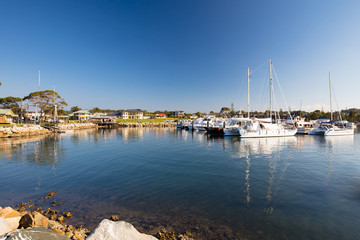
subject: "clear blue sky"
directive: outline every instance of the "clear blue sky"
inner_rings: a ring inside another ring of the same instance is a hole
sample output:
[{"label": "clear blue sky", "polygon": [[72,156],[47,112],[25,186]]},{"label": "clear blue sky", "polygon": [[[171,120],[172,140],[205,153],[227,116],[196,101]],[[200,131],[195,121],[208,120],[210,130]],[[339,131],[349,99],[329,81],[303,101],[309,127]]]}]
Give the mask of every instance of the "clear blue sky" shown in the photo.
[{"label": "clear blue sky", "polygon": [[[23,97],[37,90],[38,71],[41,70],[41,90],[52,89],[56,86],[56,91],[69,103],[69,108],[76,105],[84,109],[96,107],[113,109],[140,108],[150,111],[161,110],[184,110],[188,112],[219,110],[234,103],[236,109],[247,109],[247,66],[253,70],[251,85],[251,110],[264,110],[268,106],[266,76],[268,58],[272,59],[287,102],[293,110],[299,109],[301,102],[303,110],[327,109],[329,105],[328,74],[331,70],[334,90],[339,108],[360,107],[360,1],[303,0],[299,1],[253,1],[186,0],[170,1],[166,0],[122,1],[64,1],[32,1],[2,0],[0,7],[0,97],[13,96]],[[279,103],[283,102],[278,94]]]}]

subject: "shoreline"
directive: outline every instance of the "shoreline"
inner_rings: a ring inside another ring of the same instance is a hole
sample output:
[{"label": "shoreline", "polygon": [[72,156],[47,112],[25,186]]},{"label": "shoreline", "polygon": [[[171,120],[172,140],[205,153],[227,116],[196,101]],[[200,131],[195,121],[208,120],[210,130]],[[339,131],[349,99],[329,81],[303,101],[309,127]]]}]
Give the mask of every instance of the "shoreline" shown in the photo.
[{"label": "shoreline", "polygon": [[[18,138],[36,136],[47,135],[57,133],[53,131],[45,128],[39,125],[25,124],[20,127],[15,125],[7,127],[0,126],[0,139],[13,138]],[[153,127],[158,128],[172,128],[176,127],[175,122],[167,122],[165,123],[117,123],[113,128],[149,128]],[[62,124],[58,125],[58,130],[62,131],[71,130],[75,130],[94,129],[103,128],[93,123],[72,123],[70,124]]]},{"label": "shoreline", "polygon": [[[172,228],[169,230],[163,226],[155,223],[140,224],[135,220],[127,220],[125,216],[120,216],[123,214],[108,216],[99,221],[96,227],[89,228],[84,224],[79,223],[74,219],[73,212],[64,209],[63,201],[56,198],[57,192],[51,191],[45,196],[37,200],[30,200],[9,206],[3,207],[0,206],[0,239],[3,240],[19,235],[24,235],[31,234],[31,236],[40,237],[45,233],[49,234],[50,231],[55,237],[50,240],[64,239],[83,240],[87,239],[91,240],[96,239],[115,239],[106,237],[111,236],[121,236],[123,240],[137,239],[140,240],[194,240],[192,235],[188,230],[181,234],[176,234]],[[94,220],[92,215],[83,213],[81,217]]]}]

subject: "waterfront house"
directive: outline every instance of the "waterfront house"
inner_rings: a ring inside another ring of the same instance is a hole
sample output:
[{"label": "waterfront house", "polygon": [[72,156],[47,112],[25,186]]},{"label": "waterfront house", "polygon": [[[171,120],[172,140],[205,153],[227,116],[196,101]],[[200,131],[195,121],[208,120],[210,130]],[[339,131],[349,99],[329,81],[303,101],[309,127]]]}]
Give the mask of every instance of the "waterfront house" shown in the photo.
[{"label": "waterfront house", "polygon": [[170,111],[169,114],[171,116],[173,116],[181,118],[185,116],[185,115],[184,111],[180,110],[178,111]]},{"label": "waterfront house", "polygon": [[90,117],[91,119],[92,115],[90,111],[88,110],[81,110],[74,112],[70,114],[69,115],[70,119],[72,120],[76,120],[82,122],[87,121]]},{"label": "waterfront house", "polygon": [[58,120],[59,122],[63,122],[68,123],[70,118],[70,116],[65,114],[65,115],[58,116]]},{"label": "waterfront house", "polygon": [[96,116],[92,116],[89,120],[90,122],[97,123],[116,123],[116,116],[110,116],[102,115],[98,115]]},{"label": "waterfront house", "polygon": [[154,118],[166,118],[166,115],[163,113],[155,113],[154,116]]},{"label": "waterfront house", "polygon": [[0,109],[0,123],[3,124],[13,123],[13,118],[17,116],[18,115],[15,115],[13,111],[10,109]]},{"label": "waterfront house", "polygon": [[125,119],[144,119],[143,112],[138,109],[126,109],[128,110],[123,110],[115,114],[118,118]]}]

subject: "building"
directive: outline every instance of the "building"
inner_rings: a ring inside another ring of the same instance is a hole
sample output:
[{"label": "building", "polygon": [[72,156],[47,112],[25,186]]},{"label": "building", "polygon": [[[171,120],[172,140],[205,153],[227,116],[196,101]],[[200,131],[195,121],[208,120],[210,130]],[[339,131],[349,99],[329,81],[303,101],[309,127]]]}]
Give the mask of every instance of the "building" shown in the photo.
[{"label": "building", "polygon": [[184,111],[180,111],[182,110],[178,111],[170,111],[169,114],[171,116],[173,116],[181,118],[185,116],[185,115]]},{"label": "building", "polygon": [[0,123],[5,124],[13,123],[14,116],[15,117],[17,117],[11,109],[0,109]]},{"label": "building", "polygon": [[86,121],[92,117],[92,113],[91,115],[90,111],[86,110],[81,110],[74,112],[70,114],[69,115],[70,119],[73,120],[82,121],[80,122]]},{"label": "building", "polygon": [[163,113],[156,113],[152,116],[154,116],[154,118],[166,118],[166,115]]},{"label": "building", "polygon": [[128,110],[123,110],[115,114],[118,118],[125,119],[144,119],[143,112],[138,109],[126,109]]}]

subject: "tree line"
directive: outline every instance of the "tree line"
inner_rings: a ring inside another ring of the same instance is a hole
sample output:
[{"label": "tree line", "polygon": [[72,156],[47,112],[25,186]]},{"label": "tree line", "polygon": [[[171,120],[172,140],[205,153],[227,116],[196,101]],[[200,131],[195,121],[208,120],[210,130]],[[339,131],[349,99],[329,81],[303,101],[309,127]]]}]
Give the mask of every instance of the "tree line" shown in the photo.
[{"label": "tree line", "polygon": [[[11,109],[15,114],[22,115],[25,108],[29,105],[33,107],[38,106],[41,115],[54,114],[56,104],[59,116],[70,112],[75,112],[82,109],[77,106],[73,106],[68,112],[63,109],[68,105],[62,97],[56,92],[52,90],[45,90],[43,91],[39,91],[33,92],[23,98],[10,96],[4,98],[0,98],[0,107],[6,109]],[[351,122],[360,122],[360,109],[353,108],[351,109],[342,110],[339,112],[333,113],[334,120],[347,120]],[[290,112],[292,116],[300,116],[304,117],[308,120],[315,120],[321,118],[330,118],[331,113],[318,110],[310,112],[300,111],[292,111]],[[248,113],[244,111],[235,111],[233,103],[230,107],[222,107],[219,112],[210,111],[211,114],[221,117],[233,117],[237,115],[245,115]],[[269,110],[262,112],[254,111],[249,114],[253,117],[269,117]],[[109,113],[116,112],[116,110],[106,109],[101,109],[96,107],[91,110],[95,113],[100,112]],[[288,118],[288,114],[280,109],[279,113],[280,117],[284,119]],[[152,113],[163,113],[168,116],[170,112],[166,110],[164,111],[156,111]],[[205,115],[199,111],[194,114],[199,117]],[[185,113],[185,118],[189,118],[193,114]],[[144,110],[140,110],[145,114],[152,114]]]}]

